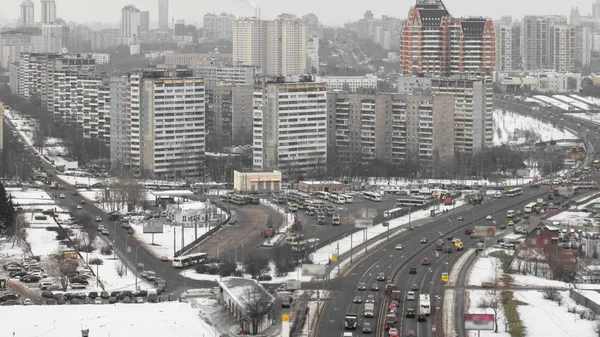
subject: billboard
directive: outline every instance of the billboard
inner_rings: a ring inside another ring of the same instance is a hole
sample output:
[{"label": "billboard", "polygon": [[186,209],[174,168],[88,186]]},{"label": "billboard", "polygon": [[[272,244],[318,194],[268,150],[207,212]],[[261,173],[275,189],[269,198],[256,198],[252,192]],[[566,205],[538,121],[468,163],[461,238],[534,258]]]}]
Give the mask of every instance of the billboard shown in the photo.
[{"label": "billboard", "polygon": [[465,330],[494,330],[494,314],[464,314],[464,326]]},{"label": "billboard", "polygon": [[326,265],[316,264],[302,264],[302,275],[306,276],[317,277],[321,278],[325,276],[327,274]]},{"label": "billboard", "polygon": [[359,218],[361,219],[356,219],[354,220],[355,226],[355,228],[368,228],[373,227],[373,219],[371,218]]},{"label": "billboard", "polygon": [[149,219],[143,226],[143,233],[150,233],[154,234],[159,233],[163,233],[163,221],[159,219]]},{"label": "billboard", "polygon": [[496,228],[493,226],[475,226],[474,231],[475,229],[475,236],[478,237],[494,237]]}]

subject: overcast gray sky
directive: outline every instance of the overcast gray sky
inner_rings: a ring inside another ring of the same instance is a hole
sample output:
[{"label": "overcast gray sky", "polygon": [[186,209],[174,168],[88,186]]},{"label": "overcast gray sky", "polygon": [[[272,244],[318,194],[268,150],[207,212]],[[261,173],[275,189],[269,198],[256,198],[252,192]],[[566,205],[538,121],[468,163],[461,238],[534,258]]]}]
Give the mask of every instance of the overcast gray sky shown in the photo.
[{"label": "overcast gray sky", "polygon": [[[415,0],[170,0],[170,18],[183,19],[188,23],[200,23],[205,12],[230,12],[237,16],[252,16],[254,11],[249,3],[262,4],[261,16],[266,19],[275,18],[279,13],[286,12],[301,15],[311,12],[315,13],[325,25],[341,25],[346,22],[353,21],[362,16],[365,10],[371,9],[377,18],[383,14],[403,18],[407,15],[409,8],[414,4]],[[590,13],[593,0],[445,0],[445,3],[453,16],[484,16],[496,19],[503,15],[510,15],[520,17],[526,14],[547,14],[568,15],[572,6],[578,6],[582,15]],[[67,21],[117,23],[120,19],[120,9],[127,4],[133,4],[141,10],[149,10],[153,22],[157,21],[157,0],[55,0],[57,5],[57,15]],[[2,9],[1,18],[5,20],[11,20],[19,17],[19,6],[23,0],[0,0]],[[40,0],[34,0],[36,22],[40,17]]]}]

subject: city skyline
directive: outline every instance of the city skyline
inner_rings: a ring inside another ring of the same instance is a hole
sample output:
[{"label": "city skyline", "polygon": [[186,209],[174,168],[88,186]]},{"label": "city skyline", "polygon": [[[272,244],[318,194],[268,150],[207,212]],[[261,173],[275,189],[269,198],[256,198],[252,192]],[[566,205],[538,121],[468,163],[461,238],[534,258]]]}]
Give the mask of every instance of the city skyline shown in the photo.
[{"label": "city skyline", "polygon": [[[226,12],[242,17],[255,15],[254,5],[261,6],[261,18],[274,19],[277,15],[285,12],[301,16],[311,12],[315,13],[323,24],[330,26],[340,26],[347,22],[354,21],[362,17],[366,10],[372,10],[376,18],[383,14],[400,18],[406,18],[410,7],[414,5],[415,0],[403,0],[399,1],[381,0],[366,2],[355,0],[336,0],[323,3],[316,0],[289,3],[275,0],[225,0],[217,3],[200,4],[175,1],[169,2],[169,24],[174,20],[183,20],[192,24],[200,23],[204,14],[211,12],[217,13]],[[498,19],[503,15],[512,15],[516,18],[526,15],[568,15],[572,7],[578,7],[582,16],[592,12],[592,0],[579,0],[570,2],[535,0],[524,2],[516,0],[507,0],[497,4],[484,2],[468,3],[458,0],[446,0],[444,2],[452,15],[457,17],[474,16],[481,16]],[[114,24],[119,22],[121,8],[131,4],[143,11],[149,11],[151,20],[155,26],[158,22],[158,2],[154,0],[113,0],[108,7],[104,2],[89,0],[56,0],[57,16],[68,22],[73,21],[80,23],[102,22]],[[12,22],[19,19],[21,0],[3,0],[5,12],[0,16],[1,20]],[[40,22],[40,0],[35,0],[35,21]],[[341,6],[345,9],[345,16],[337,15]],[[194,17],[188,13],[197,13]],[[519,12],[519,17],[513,14]]]}]

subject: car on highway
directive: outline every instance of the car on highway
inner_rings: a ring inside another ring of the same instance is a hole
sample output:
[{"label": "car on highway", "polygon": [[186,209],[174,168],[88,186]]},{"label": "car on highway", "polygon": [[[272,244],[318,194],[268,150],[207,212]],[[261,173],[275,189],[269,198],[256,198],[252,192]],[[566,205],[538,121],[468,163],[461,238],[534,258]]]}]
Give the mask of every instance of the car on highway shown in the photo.
[{"label": "car on highway", "polygon": [[377,283],[373,283],[371,286],[371,290],[374,291],[379,291],[379,285]]},{"label": "car on highway", "polygon": [[453,240],[453,236],[452,235],[448,235],[447,238],[448,241],[452,241]]},{"label": "car on highway", "polygon": [[161,256],[160,260],[163,262],[169,262],[169,257],[167,256]]},{"label": "car on highway", "polygon": [[366,290],[366,284],[364,282],[360,282],[362,283],[359,283],[357,289],[362,291]]},{"label": "car on highway", "polygon": [[446,247],[445,250],[446,253],[448,254],[452,253],[452,247]]},{"label": "car on highway", "polygon": [[372,333],[371,323],[369,322],[364,322],[362,325],[362,332],[365,333],[369,334]]},{"label": "car on highway", "polygon": [[107,236],[109,235],[109,231],[107,229],[103,229],[101,232],[101,234]]},{"label": "car on highway", "polygon": [[353,302],[354,303],[358,303],[358,304],[362,303],[362,297],[360,296],[355,296]]},{"label": "car on highway", "polygon": [[430,259],[428,258],[423,258],[421,262],[423,266],[424,265],[430,265]]},{"label": "car on highway", "polygon": [[407,308],[406,310],[405,317],[410,318],[414,318],[415,316],[415,310],[412,308]]},{"label": "car on highway", "polygon": [[486,220],[493,220],[493,219],[492,215],[487,215],[486,218]]},{"label": "car on highway", "polygon": [[377,281],[385,281],[385,274],[383,273],[379,273],[377,276]]},{"label": "car on highway", "polygon": [[459,216],[458,218],[457,216],[457,221],[462,221],[465,219],[461,216]]},{"label": "car on highway", "polygon": [[499,226],[499,230],[500,228],[502,230],[507,228],[507,225],[506,224],[502,224]]},{"label": "car on highway", "polygon": [[408,291],[410,292],[407,292],[406,296],[406,300],[409,301],[414,301],[416,297],[415,294],[416,293],[412,291]]},{"label": "car on highway", "polygon": [[464,233],[466,234],[464,235],[469,235],[473,233],[474,233],[474,229],[470,228],[466,229]]},{"label": "car on highway", "polygon": [[402,250],[402,244],[397,244],[395,247],[396,250]]},{"label": "car on highway", "polygon": [[508,226],[512,226],[516,223],[515,222],[511,220],[512,221],[509,221],[507,222]]},{"label": "car on highway", "polygon": [[420,243],[424,243],[423,244],[427,243],[427,238],[422,238],[420,241]]},{"label": "car on highway", "polygon": [[61,193],[60,196],[61,199],[65,199],[65,195]]},{"label": "car on highway", "polygon": [[419,289],[418,285],[416,284],[412,284],[410,288],[411,291],[418,291]]},{"label": "car on highway", "polygon": [[78,194],[78,192],[77,191],[73,191],[72,194],[73,196],[77,196]]},{"label": "car on highway", "polygon": [[416,334],[414,330],[409,330],[406,336],[407,337],[416,337]]},{"label": "car on highway", "polygon": [[103,219],[99,216],[96,216],[95,221],[97,222],[101,222],[102,220]]},{"label": "car on highway", "polygon": [[80,204],[84,204],[87,202],[83,199],[81,199]]},{"label": "car on highway", "polygon": [[77,208],[78,209],[82,209],[82,206],[81,205],[77,205],[76,209]]},{"label": "car on highway", "polygon": [[365,303],[375,303],[375,300],[374,295],[368,295],[365,301]]},{"label": "car on highway", "polygon": [[409,274],[417,274],[417,268],[415,267],[410,267],[409,270]]},{"label": "car on highway", "polygon": [[398,329],[396,328],[390,328],[388,332],[390,337],[398,337]]}]

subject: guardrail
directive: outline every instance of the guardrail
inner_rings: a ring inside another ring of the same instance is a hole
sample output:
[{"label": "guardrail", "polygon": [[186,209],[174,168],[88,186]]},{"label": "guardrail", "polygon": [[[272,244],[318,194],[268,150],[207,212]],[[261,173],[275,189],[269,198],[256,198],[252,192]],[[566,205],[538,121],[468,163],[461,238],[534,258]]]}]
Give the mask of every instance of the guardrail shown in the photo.
[{"label": "guardrail", "polygon": [[177,257],[189,252],[201,243],[201,242],[210,237],[218,231],[223,226],[229,222],[231,218],[231,214],[229,210],[225,208],[220,205],[215,203],[226,215],[225,219],[219,224],[214,227],[190,243],[185,246],[181,249],[175,252],[174,257]]}]

